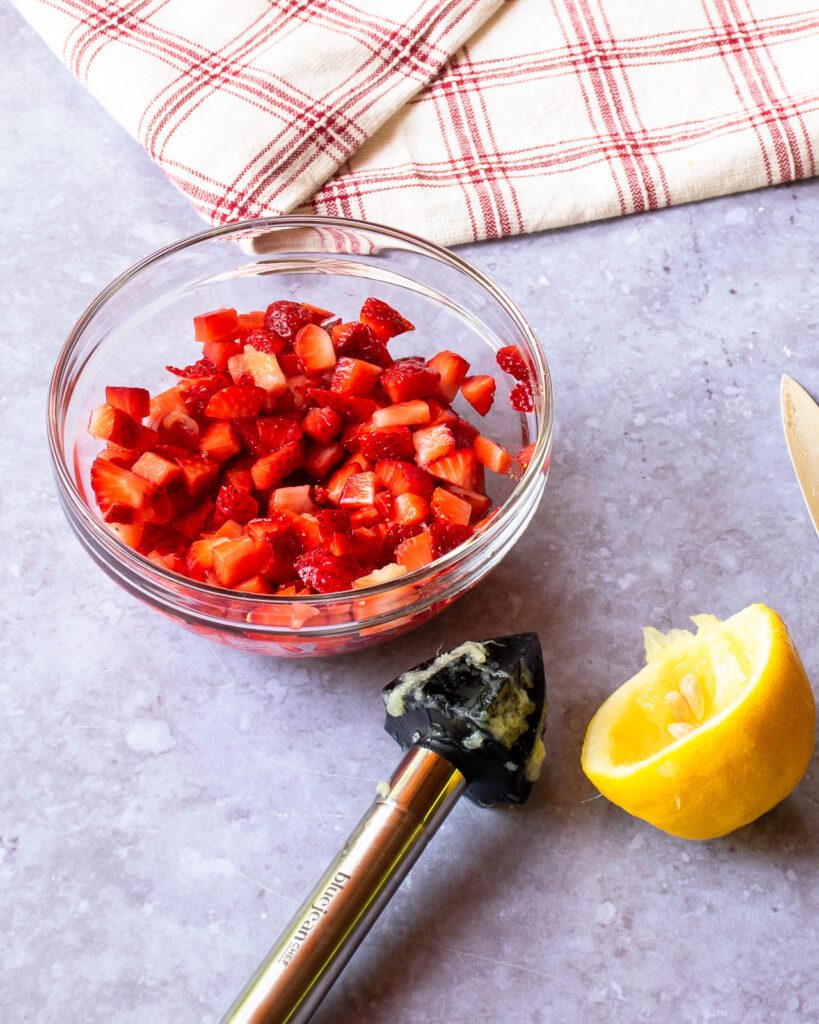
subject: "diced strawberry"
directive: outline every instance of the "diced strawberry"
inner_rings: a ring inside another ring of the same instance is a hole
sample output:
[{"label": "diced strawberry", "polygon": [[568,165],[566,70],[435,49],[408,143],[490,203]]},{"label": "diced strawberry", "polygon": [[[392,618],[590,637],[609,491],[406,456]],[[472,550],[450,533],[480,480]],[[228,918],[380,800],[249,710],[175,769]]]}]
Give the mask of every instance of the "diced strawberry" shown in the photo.
[{"label": "diced strawberry", "polygon": [[230,483],[224,483],[220,488],[217,496],[213,519],[215,525],[219,526],[230,519],[243,525],[259,515],[258,503],[249,491],[238,487]]},{"label": "diced strawberry", "polygon": [[209,341],[204,344],[203,349],[203,355],[220,373],[227,369],[229,361],[232,357],[242,352],[243,346],[241,341],[228,340],[226,341]]},{"label": "diced strawberry", "polygon": [[218,421],[209,425],[200,439],[199,447],[202,454],[214,461],[220,463],[224,462],[241,450],[241,445],[230,423],[226,421]]},{"label": "diced strawberry", "polygon": [[536,445],[535,441],[521,449],[521,450],[517,457],[517,460],[523,470],[527,469],[531,461]]},{"label": "diced strawberry", "polygon": [[136,446],[139,435],[139,424],[124,411],[106,403],[94,409],[89,417],[88,431],[94,438],[110,442],[124,448],[132,448]]},{"label": "diced strawberry", "polygon": [[339,359],[335,366],[331,384],[331,390],[341,393],[361,397],[369,396],[373,391],[383,368],[379,366],[360,359],[344,356]]},{"label": "diced strawberry", "polygon": [[[410,492],[404,492],[394,498],[392,505],[392,517],[394,521],[402,525],[414,525],[424,522],[429,514],[430,506],[426,499]],[[441,488],[437,488],[433,495],[434,501],[434,494]]]},{"label": "diced strawberry", "polygon": [[381,519],[385,521],[389,520],[392,516],[393,506],[394,502],[392,496],[387,490],[377,492],[374,502],[374,507],[379,514]]},{"label": "diced strawberry", "polygon": [[[291,387],[295,384],[294,379],[302,374],[301,364],[296,353],[291,350],[281,352],[278,358],[280,365],[288,380]],[[306,381],[306,377],[301,378]]]},{"label": "diced strawberry", "polygon": [[425,363],[423,359],[416,357],[409,357],[396,362],[382,372],[381,385],[392,403],[397,403],[415,399],[421,399],[435,396],[440,380],[440,374]]},{"label": "diced strawberry", "polygon": [[282,354],[282,350],[286,347],[287,342],[277,334],[263,329],[254,329],[242,335],[242,341],[245,348],[249,346],[263,353],[277,355]]},{"label": "diced strawberry", "polygon": [[323,324],[334,316],[332,311],[305,302],[300,304],[308,310],[312,318],[312,322],[319,325]]},{"label": "diced strawberry", "polygon": [[383,539],[379,530],[364,526],[355,528],[350,538],[351,544],[351,553],[362,566],[374,566],[383,561]]},{"label": "diced strawberry", "polygon": [[414,454],[413,435],[407,426],[387,426],[374,429],[363,430],[358,436],[358,449],[369,459],[375,461],[381,459],[410,459]]},{"label": "diced strawberry", "polygon": [[413,442],[418,464],[424,466],[451,453],[455,448],[455,439],[451,430],[446,424],[441,423],[414,431]]},{"label": "diced strawberry", "polygon": [[460,449],[454,453],[437,460],[426,467],[429,473],[436,477],[446,480],[461,487],[472,489],[475,485],[476,458],[472,449]]},{"label": "diced strawberry", "polygon": [[315,479],[322,479],[329,473],[332,468],[344,459],[346,452],[339,443],[332,443],[327,445],[314,444],[308,449],[304,465],[305,469],[309,476]]},{"label": "diced strawberry", "polygon": [[323,509],[315,513],[322,542],[330,540],[335,533],[351,533],[351,521],[350,512],[342,509]]},{"label": "diced strawberry", "polygon": [[186,570],[193,579],[204,580],[207,572],[213,568],[213,550],[218,544],[227,542],[227,538],[212,535],[195,540],[190,546],[186,556]]},{"label": "diced strawberry", "polygon": [[372,414],[371,421],[372,425],[378,427],[405,425],[422,425],[430,422],[430,412],[428,403],[421,400],[410,400],[379,409]]},{"label": "diced strawberry", "polygon": [[330,408],[342,416],[362,421],[371,417],[378,407],[372,399],[342,394],[337,392],[312,387],[308,392],[310,397],[318,406]]},{"label": "diced strawberry", "polygon": [[227,386],[231,382],[223,374],[215,374],[206,377],[181,380],[177,386],[187,413],[193,417],[201,418],[212,396]]},{"label": "diced strawberry", "polygon": [[219,465],[204,457],[193,455],[176,455],[175,460],[182,470],[186,490],[192,498],[197,499],[213,488],[216,482],[219,471]]},{"label": "diced strawberry", "polygon": [[358,508],[373,504],[375,498],[376,486],[376,476],[374,472],[353,473],[346,481],[339,501],[340,505],[345,508]]},{"label": "diced strawberry", "polygon": [[387,342],[393,337],[415,329],[413,324],[385,302],[375,298],[367,298],[362,307],[359,318],[362,324],[370,328],[377,339],[383,342]]},{"label": "diced strawberry", "polygon": [[496,386],[495,379],[488,375],[478,375],[466,379],[461,387],[461,394],[481,416],[485,416],[489,411],[494,401]]},{"label": "diced strawberry", "polygon": [[130,469],[141,453],[136,449],[126,449],[114,444],[108,443],[105,448],[101,451],[97,457],[124,467]]},{"label": "diced strawberry", "polygon": [[199,423],[187,413],[174,408],[165,417],[160,425],[158,432],[158,441],[165,445],[172,445],[190,451],[196,451],[199,445],[200,431]]},{"label": "diced strawberry", "polygon": [[236,308],[223,308],[215,311],[197,316],[193,318],[195,340],[201,343],[224,342],[235,338],[239,331],[239,323]]},{"label": "diced strawberry", "polygon": [[220,584],[230,588],[241,581],[259,574],[266,556],[266,544],[262,541],[256,541],[246,536],[228,540],[213,547],[213,567]]},{"label": "diced strawberry", "polygon": [[139,423],[150,414],[150,394],[146,389],[134,387],[117,387],[107,386],[106,391],[106,400],[107,404],[126,413],[131,419]]},{"label": "diced strawberry", "polygon": [[371,527],[381,522],[382,517],[378,509],[374,505],[360,508],[351,513],[351,526],[356,529],[363,527]]},{"label": "diced strawberry", "polygon": [[395,561],[410,572],[426,565],[434,560],[434,556],[431,535],[427,529],[400,542],[395,549]]},{"label": "diced strawberry", "polygon": [[509,374],[518,381],[530,381],[530,372],[522,353],[516,345],[510,345],[502,348],[496,353],[496,360],[501,369],[505,372]]},{"label": "diced strawberry", "polygon": [[256,539],[282,533],[292,532],[292,526],[287,516],[276,510],[273,515],[254,519],[248,522],[245,527],[246,534]]},{"label": "diced strawberry", "polygon": [[268,451],[274,451],[287,444],[302,440],[302,430],[297,419],[293,417],[283,416],[261,417],[256,424],[261,442]]},{"label": "diced strawberry", "polygon": [[434,491],[430,505],[433,516],[438,520],[465,526],[470,523],[472,512],[472,506],[465,500],[438,486]]},{"label": "diced strawberry", "polygon": [[149,418],[151,423],[155,425],[160,424],[169,413],[174,410],[186,412],[186,408],[182,398],[182,392],[175,386],[152,397],[150,404]]},{"label": "diced strawberry", "polygon": [[120,523],[112,522],[108,526],[114,534],[124,543],[133,549],[138,550],[145,525],[141,522],[125,523]]},{"label": "diced strawberry", "polygon": [[266,393],[265,407],[268,411],[272,410],[275,400],[287,390],[287,381],[277,359],[276,355],[262,352],[249,345],[244,348],[244,370],[254,383]]},{"label": "diced strawberry", "polygon": [[459,355],[448,350],[444,350],[433,357],[428,361],[428,366],[439,373],[440,378],[437,391],[438,396],[447,403],[451,403],[457,394],[469,370],[470,363]]},{"label": "diced strawberry", "polygon": [[235,585],[233,589],[240,592],[247,593],[265,595],[273,593],[273,589],[264,577],[260,576],[255,576],[240,583]]},{"label": "diced strawberry", "polygon": [[357,463],[353,463],[347,462],[334,472],[327,484],[327,489],[329,497],[333,504],[338,504],[347,481],[354,474],[361,471]]},{"label": "diced strawberry", "polygon": [[336,363],[336,357],[330,336],[323,328],[311,323],[299,330],[294,342],[294,350],[298,357],[300,366],[305,374],[312,377],[316,377],[333,368]]},{"label": "diced strawberry", "polygon": [[214,501],[206,500],[196,506],[189,512],[175,520],[174,527],[179,534],[189,542],[194,540],[205,528],[210,521],[214,510]]},{"label": "diced strawberry", "polygon": [[307,412],[301,424],[301,428],[306,435],[325,445],[334,440],[341,432],[343,424],[341,416],[331,408],[313,408]]},{"label": "diced strawberry", "polygon": [[319,593],[327,593],[351,589],[353,581],[362,576],[362,566],[352,557],[336,557],[320,546],[298,557],[296,564],[296,570],[302,581]]},{"label": "diced strawberry", "polygon": [[384,342],[378,340],[369,328],[357,321],[352,323],[340,324],[332,329],[332,340],[338,355],[358,358],[385,368],[391,365],[393,360]]},{"label": "diced strawberry", "polygon": [[310,309],[303,304],[287,300],[280,300],[272,303],[267,307],[264,319],[264,327],[269,331],[273,332],[288,341],[292,341],[301,329],[308,325],[313,323],[313,315]]},{"label": "diced strawberry", "polygon": [[295,516],[293,520],[293,527],[301,545],[302,551],[308,551],[318,546],[320,542],[318,527],[315,514],[311,513],[302,513]]},{"label": "diced strawberry", "polygon": [[92,489],[103,517],[108,522],[132,523],[151,497],[154,489],[151,483],[127,469],[114,463],[98,457],[92,464],[90,476]]},{"label": "diced strawberry", "polygon": [[474,535],[471,527],[442,521],[436,521],[430,525],[428,529],[431,540],[434,557],[439,558],[453,550]]},{"label": "diced strawberry", "polygon": [[263,576],[277,584],[288,583],[296,578],[295,562],[301,552],[301,546],[297,538],[291,531],[267,534],[264,540],[266,545],[265,554],[261,570]]},{"label": "diced strawberry", "polygon": [[456,443],[456,448],[466,448],[471,447],[475,439],[479,434],[479,430],[469,422],[459,417],[454,417],[456,418],[448,423]]},{"label": "diced strawberry", "polygon": [[265,311],[251,311],[250,313],[238,313],[238,328],[243,332],[263,329],[264,325]]},{"label": "diced strawberry", "polygon": [[482,517],[491,506],[491,499],[486,495],[471,489],[463,488],[453,484],[447,484],[446,489],[469,503],[472,508],[472,522],[474,522]]},{"label": "diced strawberry", "polygon": [[430,498],[436,483],[427,472],[412,463],[395,460],[384,460],[378,462],[375,467],[375,472],[378,479],[394,496],[407,492],[411,492],[426,498]]},{"label": "diced strawberry", "polygon": [[171,373],[182,378],[198,378],[210,376],[217,372],[216,366],[207,359],[203,358],[194,363],[181,368],[168,365],[166,369]]},{"label": "diced strawberry", "polygon": [[277,488],[272,491],[268,511],[271,516],[279,512],[287,512],[301,514],[312,511],[314,507],[310,493],[310,485],[301,485]]},{"label": "diced strawberry", "polygon": [[178,465],[159,454],[150,451],[142,454],[132,467],[132,471],[157,487],[167,487],[182,479],[182,471]]},{"label": "diced strawberry", "polygon": [[354,581],[353,585],[354,589],[362,589],[381,585],[392,581],[406,574],[408,570],[406,566],[395,563],[389,563],[379,568],[374,570],[368,574]]},{"label": "diced strawberry", "polygon": [[527,382],[520,382],[511,389],[509,397],[510,403],[513,409],[520,412],[531,412],[534,408],[534,399],[531,385]]},{"label": "diced strawberry", "polygon": [[260,490],[264,490],[280,482],[291,473],[303,465],[305,456],[304,447],[301,442],[295,441],[287,444],[268,455],[263,457],[254,463],[251,470],[254,487]]},{"label": "diced strawberry", "polygon": [[512,458],[510,454],[505,448],[493,441],[479,434],[473,443],[473,449],[480,463],[495,473],[507,474],[512,464]]},{"label": "diced strawberry", "polygon": [[206,417],[219,419],[241,419],[254,417],[258,415],[265,399],[265,391],[255,385],[231,385],[216,393],[209,402],[205,410]]}]

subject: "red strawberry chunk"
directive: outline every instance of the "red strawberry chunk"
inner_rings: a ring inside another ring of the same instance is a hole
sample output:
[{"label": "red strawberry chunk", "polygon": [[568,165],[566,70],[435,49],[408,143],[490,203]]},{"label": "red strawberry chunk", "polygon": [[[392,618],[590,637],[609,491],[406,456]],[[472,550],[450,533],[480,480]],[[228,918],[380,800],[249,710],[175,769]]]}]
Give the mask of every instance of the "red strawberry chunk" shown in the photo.
[{"label": "red strawberry chunk", "polygon": [[257,422],[258,433],[261,444],[269,451],[275,451],[287,444],[302,440],[302,430],[296,418],[287,416],[272,416],[270,417],[261,417]]},{"label": "red strawberry chunk", "polygon": [[423,567],[433,561],[435,557],[432,544],[432,538],[427,529],[400,542],[395,549],[395,561],[410,571]]},{"label": "red strawberry chunk", "polygon": [[269,455],[263,457],[255,462],[251,468],[251,473],[254,487],[260,490],[265,490],[280,482],[296,469],[301,467],[304,463],[305,454],[303,445],[298,441],[286,444]]},{"label": "red strawberry chunk", "polygon": [[456,443],[452,432],[446,424],[441,423],[414,431],[413,442],[418,464],[424,466],[455,451]]},{"label": "red strawberry chunk", "polygon": [[475,485],[476,459],[473,449],[460,449],[454,453],[437,460],[426,467],[429,473],[436,477],[446,480],[461,487],[472,489]]},{"label": "red strawberry chunk", "polygon": [[123,410],[106,403],[93,410],[90,416],[88,430],[91,436],[99,440],[105,440],[124,448],[132,448],[136,446],[140,430],[139,424],[135,421]]},{"label": "red strawberry chunk", "polygon": [[376,476],[373,471],[351,474],[346,481],[339,502],[343,508],[359,508],[373,504],[376,490]]},{"label": "red strawberry chunk", "polygon": [[280,354],[287,344],[284,338],[270,331],[261,328],[250,330],[241,337],[245,347],[249,346],[263,353],[276,355]]},{"label": "red strawberry chunk", "polygon": [[266,545],[264,541],[256,541],[246,536],[231,540],[227,540],[213,547],[213,567],[219,581],[223,586],[230,587],[260,573],[266,554]]},{"label": "red strawberry chunk", "polygon": [[167,370],[177,376],[184,378],[194,378],[211,376],[217,372],[217,367],[207,359],[202,359],[183,368],[171,366],[166,366]]},{"label": "red strawberry chunk", "polygon": [[510,403],[513,409],[520,412],[531,412],[534,408],[534,401],[533,392],[531,386],[528,382],[520,382],[512,388],[509,397]]},{"label": "red strawberry chunk", "polygon": [[382,427],[402,425],[417,425],[429,423],[431,414],[428,403],[421,400],[411,400],[375,410],[371,417],[372,426]]},{"label": "red strawberry chunk", "polygon": [[373,399],[342,394],[334,391],[315,388],[310,388],[308,393],[310,398],[319,406],[329,408],[346,418],[365,420],[372,416],[378,407]]},{"label": "red strawberry chunk", "polygon": [[194,317],[194,336],[196,341],[201,343],[224,342],[235,338],[240,330],[236,308],[223,308],[215,311]]},{"label": "red strawberry chunk", "polygon": [[392,403],[396,403],[416,399],[434,397],[437,391],[441,375],[418,357],[410,357],[396,362],[382,372],[381,385]]},{"label": "red strawberry chunk", "polygon": [[107,404],[126,413],[131,419],[139,423],[150,414],[150,394],[146,389],[131,387],[117,387],[107,386],[106,391],[106,400]]},{"label": "red strawberry chunk", "polygon": [[264,540],[266,547],[261,569],[262,575],[274,583],[281,584],[295,580],[297,576],[295,567],[295,563],[301,552],[301,547],[297,538],[291,530],[267,534]]},{"label": "red strawberry chunk", "polygon": [[501,474],[507,474],[512,464],[512,458],[509,452],[500,445],[480,434],[473,442],[473,449],[480,463],[492,471]]},{"label": "red strawberry chunk", "polygon": [[206,500],[178,519],[174,523],[175,530],[189,542],[194,540],[205,528],[210,521],[214,510],[214,501]]},{"label": "red strawberry chunk", "polygon": [[301,329],[308,325],[313,323],[313,315],[310,309],[303,304],[287,300],[280,300],[272,303],[267,307],[264,318],[264,325],[265,329],[278,335],[289,342],[293,340]]},{"label": "red strawberry chunk", "polygon": [[306,413],[300,427],[306,435],[319,442],[326,445],[338,437],[342,430],[343,422],[339,413],[329,408],[313,408]]},{"label": "red strawberry chunk", "polygon": [[242,384],[229,386],[218,392],[210,399],[205,410],[205,415],[211,418],[222,419],[239,419],[250,418],[258,416],[265,398],[265,393],[261,388],[251,385]]},{"label": "red strawberry chunk", "polygon": [[534,442],[522,448],[517,457],[517,460],[524,471],[529,466],[536,446]]},{"label": "red strawberry chunk", "polygon": [[413,457],[414,453],[413,436],[408,427],[398,425],[365,430],[358,435],[359,450],[369,459],[375,461],[381,459],[408,459]]},{"label": "red strawberry chunk", "polygon": [[268,511],[271,516],[281,513],[288,513],[301,515],[312,511],[314,507],[311,496],[311,489],[309,484],[277,488],[272,491]]},{"label": "red strawberry chunk", "polygon": [[397,460],[384,460],[376,463],[375,470],[377,478],[395,497],[408,491],[426,498],[430,498],[436,484],[433,479],[426,471],[411,463]]},{"label": "red strawberry chunk", "polygon": [[218,464],[200,456],[179,454],[175,456],[175,460],[182,470],[185,487],[192,498],[198,499],[214,487],[219,473],[219,468]]},{"label": "red strawberry chunk", "polygon": [[230,341],[207,341],[203,346],[203,357],[211,363],[217,370],[221,372],[227,369],[230,358],[242,351],[243,346],[241,341],[228,340]]},{"label": "red strawberry chunk", "polygon": [[487,375],[480,375],[467,378],[461,386],[461,394],[481,416],[485,416],[489,411],[494,401],[496,386],[495,379]]},{"label": "red strawberry chunk", "polygon": [[522,353],[516,345],[511,345],[501,348],[496,354],[496,360],[500,368],[518,381],[528,381],[530,378],[530,372]]},{"label": "red strawberry chunk", "polygon": [[317,547],[296,559],[296,570],[303,583],[311,587],[319,593],[327,593],[352,589],[352,582],[363,574],[363,568],[354,558],[347,556],[338,557],[323,548]]},{"label": "red strawberry chunk", "polygon": [[322,509],[317,512],[316,517],[321,541],[328,541],[335,533],[351,533],[351,517],[348,511],[341,509]]},{"label": "red strawberry chunk", "polygon": [[449,484],[445,487],[454,494],[466,501],[472,506],[472,523],[480,519],[488,510],[491,506],[491,499],[486,495],[479,492],[452,484]]},{"label": "red strawberry chunk", "polygon": [[380,366],[360,359],[344,356],[339,359],[335,367],[330,388],[337,392],[362,397],[372,394],[382,370]]},{"label": "red strawberry chunk", "polygon": [[312,322],[321,325],[335,316],[332,311],[305,302],[301,304],[310,312],[312,318]]},{"label": "red strawberry chunk", "polygon": [[201,418],[210,401],[214,394],[228,386],[229,381],[223,374],[216,374],[205,377],[190,379],[183,379],[177,386],[185,409],[190,416]]},{"label": "red strawberry chunk", "polygon": [[424,522],[430,513],[430,505],[425,498],[410,492],[405,492],[395,497],[392,504],[392,517],[397,524],[408,526],[413,526]]},{"label": "red strawberry chunk", "polygon": [[362,324],[370,328],[377,339],[383,342],[387,342],[393,337],[415,329],[413,324],[405,318],[393,308],[381,300],[372,297],[366,299],[362,307],[359,318]]},{"label": "red strawberry chunk", "polygon": [[224,462],[240,451],[242,446],[234,430],[228,421],[218,421],[209,425],[205,432],[200,439],[199,445],[201,453],[216,462]]},{"label": "red strawberry chunk", "polygon": [[159,454],[150,451],[142,454],[132,467],[132,472],[146,479],[156,487],[167,487],[182,479],[182,471],[179,466]]},{"label": "red strawberry chunk", "polygon": [[229,483],[225,483],[220,487],[217,497],[214,513],[214,524],[218,526],[229,520],[244,524],[257,517],[259,512],[257,500],[247,490],[241,489]]},{"label": "red strawberry chunk", "polygon": [[462,544],[473,535],[472,527],[440,521],[431,524],[428,528],[432,543],[432,547],[435,559],[441,557]]},{"label": "red strawberry chunk", "polygon": [[266,393],[265,407],[268,411],[272,410],[275,400],[281,395],[288,390],[288,383],[275,354],[265,353],[251,346],[246,346],[242,355],[243,373],[250,379],[242,383],[253,383]]},{"label": "red strawberry chunk", "polygon": [[127,469],[114,463],[97,457],[91,467],[91,486],[103,517],[107,522],[132,523],[138,514],[146,505],[154,490],[153,484]]},{"label": "red strawberry chunk", "polygon": [[247,332],[264,328],[265,311],[251,311],[250,313],[238,313],[238,324],[240,331]]},{"label": "red strawberry chunk", "polygon": [[305,374],[312,377],[319,376],[334,367],[336,363],[336,356],[330,335],[323,328],[311,323],[299,330],[294,342],[294,350],[298,357],[301,368]]},{"label": "red strawberry chunk", "polygon": [[260,576],[255,576],[240,583],[234,585],[233,589],[239,592],[263,595],[272,593],[273,589],[264,577]]},{"label": "red strawberry chunk", "polygon": [[378,340],[369,328],[357,321],[352,323],[342,324],[332,328],[332,340],[338,355],[358,358],[385,368],[391,365],[393,360],[384,342]]},{"label": "red strawberry chunk", "polygon": [[430,505],[431,510],[435,519],[463,526],[469,525],[472,513],[472,506],[465,500],[439,486],[434,491]]},{"label": "red strawberry chunk", "polygon": [[455,397],[468,372],[470,364],[464,358],[453,352],[446,350],[432,357],[428,362],[428,366],[438,373],[440,377],[437,394],[445,403],[451,403]]},{"label": "red strawberry chunk", "polygon": [[346,454],[344,448],[339,443],[331,443],[327,445],[315,444],[311,445],[307,452],[304,467],[309,476],[315,479],[324,479],[332,468],[344,459]]}]

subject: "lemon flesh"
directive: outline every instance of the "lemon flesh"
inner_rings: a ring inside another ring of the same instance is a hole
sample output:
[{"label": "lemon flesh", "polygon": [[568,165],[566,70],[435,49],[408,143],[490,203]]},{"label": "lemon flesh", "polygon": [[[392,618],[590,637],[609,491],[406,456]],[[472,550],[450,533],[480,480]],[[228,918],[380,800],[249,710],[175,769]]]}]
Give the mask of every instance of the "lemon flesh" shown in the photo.
[{"label": "lemon flesh", "polygon": [[673,835],[694,840],[721,836],[756,819],[790,793],[804,775],[813,752],[815,704],[809,681],[781,617],[764,605],[754,604],[724,621],[708,615],[695,616],[696,633],[676,629],[667,634],[645,629],[646,666],[605,701],[588,726],[582,754],[582,768],[601,793],[625,810]]}]

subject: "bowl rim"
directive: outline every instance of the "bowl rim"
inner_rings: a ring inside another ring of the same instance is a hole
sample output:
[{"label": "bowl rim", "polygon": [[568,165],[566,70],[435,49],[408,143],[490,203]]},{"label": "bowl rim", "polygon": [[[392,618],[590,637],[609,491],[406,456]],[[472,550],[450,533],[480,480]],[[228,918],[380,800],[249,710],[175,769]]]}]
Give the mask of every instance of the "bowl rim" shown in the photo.
[{"label": "bowl rim", "polygon": [[[67,464],[58,430],[60,385],[70,356],[98,311],[127,283],[145,269],[185,249],[226,235],[273,230],[325,227],[372,232],[396,239],[447,263],[479,284],[508,314],[527,341],[535,365],[537,384],[534,409],[541,421],[530,462],[513,489],[478,536],[488,549],[539,482],[544,482],[543,471],[551,446],[554,423],[554,395],[550,370],[538,337],[514,301],[485,274],[450,250],[401,229],[358,219],[309,215],[286,215],[230,222],[182,237],[152,252],[127,268],[96,294],[74,324],[57,357],[49,385],[47,404],[47,432],[49,449],[57,483],[85,531],[144,576],[145,568],[163,581],[163,589],[173,592],[183,588],[204,597],[234,600],[249,607],[284,605],[302,601],[320,609],[342,600],[358,599],[385,594],[396,588],[421,582],[432,573],[445,572],[468,554],[473,539],[424,566],[375,586],[326,594],[286,595],[246,593],[190,579],[152,562],[123,542],[97,515],[81,495]],[[258,255],[274,259],[274,251]],[[366,618],[357,625],[367,626]]]}]

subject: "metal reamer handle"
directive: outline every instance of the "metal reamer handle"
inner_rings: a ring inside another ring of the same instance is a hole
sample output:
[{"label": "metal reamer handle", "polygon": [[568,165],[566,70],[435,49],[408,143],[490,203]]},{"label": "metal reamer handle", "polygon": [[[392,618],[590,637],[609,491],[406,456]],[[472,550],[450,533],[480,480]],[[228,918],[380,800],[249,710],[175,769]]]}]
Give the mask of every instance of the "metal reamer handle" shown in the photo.
[{"label": "metal reamer handle", "polygon": [[252,979],[223,1019],[221,1024],[306,1024],[429,840],[455,804],[466,785],[463,775],[448,760],[425,748],[413,747],[405,756],[382,793],[365,814],[343,848],[287,926]]}]

